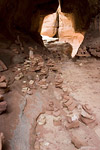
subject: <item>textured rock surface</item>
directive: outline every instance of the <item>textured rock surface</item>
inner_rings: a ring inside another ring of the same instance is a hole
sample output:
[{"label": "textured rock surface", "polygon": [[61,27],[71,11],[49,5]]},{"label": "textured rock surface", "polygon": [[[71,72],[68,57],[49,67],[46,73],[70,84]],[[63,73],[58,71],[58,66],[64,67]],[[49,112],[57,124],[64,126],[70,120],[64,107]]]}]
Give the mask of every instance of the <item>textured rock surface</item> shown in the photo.
[{"label": "textured rock surface", "polygon": [[89,28],[86,34],[83,42],[80,47],[80,48],[84,50],[85,48],[89,54],[96,57],[100,57],[100,41],[99,43],[100,39],[100,14],[99,14],[95,17],[96,18],[92,20],[90,24]]},{"label": "textured rock surface", "polygon": [[[0,39],[6,40],[6,38],[12,39],[16,39],[16,37],[18,34],[18,32],[16,31],[20,30],[22,32],[29,34],[31,34],[32,38],[38,41],[40,41],[36,39],[39,38],[40,38],[39,33],[38,33],[40,29],[41,25],[41,21],[40,17],[42,14],[42,18],[46,15],[47,15],[56,11],[58,5],[58,1],[56,0],[47,0],[49,1],[43,0],[42,1],[24,0],[20,1],[14,0],[15,1],[11,0],[10,1],[6,0],[7,1],[2,0],[1,2],[0,0],[0,20],[2,23],[0,25],[0,32],[2,33],[0,37],[2,38]],[[49,9],[46,8],[49,6]]]},{"label": "textured rock surface", "polygon": [[67,13],[73,13],[75,18],[75,29],[79,31],[82,31],[88,29],[91,18],[91,17],[96,15],[99,11],[100,6],[99,5],[99,0],[86,0],[81,2],[80,0],[74,1],[75,0],[71,0],[65,1],[67,0],[61,0],[61,8],[62,12]]},{"label": "textured rock surface", "polygon": [[41,35],[45,35],[50,37],[54,37],[56,35],[57,31],[57,13],[53,13],[53,14],[46,16],[44,19],[41,32]]}]

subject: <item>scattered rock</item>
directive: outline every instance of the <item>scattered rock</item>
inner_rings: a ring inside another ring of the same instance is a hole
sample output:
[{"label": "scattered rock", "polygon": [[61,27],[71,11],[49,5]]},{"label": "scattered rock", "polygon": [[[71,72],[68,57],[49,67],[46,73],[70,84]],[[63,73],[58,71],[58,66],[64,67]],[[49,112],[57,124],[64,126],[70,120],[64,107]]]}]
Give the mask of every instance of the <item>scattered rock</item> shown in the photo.
[{"label": "scattered rock", "polygon": [[62,125],[62,121],[61,117],[55,117],[53,120],[54,127],[55,126],[61,126]]},{"label": "scattered rock", "polygon": [[48,84],[46,80],[47,79],[43,79],[39,81],[39,84],[42,89],[47,89],[48,88]]},{"label": "scattered rock", "polygon": [[3,95],[0,94],[0,100],[1,102],[4,98]]},{"label": "scattered rock", "polygon": [[46,118],[45,114],[41,114],[38,118],[37,121],[38,125],[45,125],[46,123]]},{"label": "scattered rock", "polygon": [[47,63],[47,66],[50,67],[54,67],[55,66],[55,62],[51,59],[49,59]]},{"label": "scattered rock", "polygon": [[85,146],[87,144],[85,143],[78,138],[77,136],[71,135],[71,139],[72,145],[73,143],[75,147],[79,149],[83,146]]},{"label": "scattered rock", "polygon": [[62,88],[62,86],[63,80],[61,75],[59,73],[57,76],[56,74],[55,81],[55,87],[58,88]]},{"label": "scattered rock", "polygon": [[1,82],[0,84],[0,88],[6,88],[7,87],[7,83],[5,82]]},{"label": "scattered rock", "polygon": [[88,114],[92,115],[93,113],[91,109],[88,104],[84,104],[86,105],[82,105],[82,107]]},{"label": "scattered rock", "polygon": [[73,111],[77,106],[76,102],[73,102],[72,104],[68,106],[68,109],[69,111]]},{"label": "scattered rock", "polygon": [[23,78],[24,76],[22,72],[20,73],[15,76],[15,80],[19,80]]},{"label": "scattered rock", "polygon": [[31,61],[34,57],[33,50],[30,49],[29,54],[29,58]]},{"label": "scattered rock", "polygon": [[32,95],[33,94],[32,90],[28,87],[23,87],[22,90],[22,92],[27,94]]},{"label": "scattered rock", "polygon": [[78,128],[80,125],[79,121],[77,120],[75,121],[73,121],[66,126],[66,129]]},{"label": "scattered rock", "polygon": [[30,80],[29,83],[29,85],[33,85],[34,84],[34,80]]},{"label": "scattered rock", "polygon": [[45,67],[42,67],[40,73],[38,74],[48,76],[48,69],[45,65]]},{"label": "scattered rock", "polygon": [[6,77],[5,76],[1,76],[0,79],[0,83],[6,81]]},{"label": "scattered rock", "polygon": [[0,101],[0,114],[2,114],[5,110],[6,112],[7,106],[7,102],[6,101],[2,101],[1,103]]},{"label": "scattered rock", "polygon": [[0,60],[0,71],[3,72],[1,71],[6,71],[7,70],[7,66],[4,64],[5,63]]},{"label": "scattered rock", "polygon": [[4,134],[2,133],[0,133],[0,150],[2,150],[2,148],[4,141]]},{"label": "scattered rock", "polygon": [[56,117],[60,116],[60,110],[58,109],[54,110],[56,109],[54,107],[53,115]]},{"label": "scattered rock", "polygon": [[81,115],[80,118],[80,119],[84,124],[88,125],[95,122],[96,121],[95,117],[88,118]]},{"label": "scattered rock", "polygon": [[65,100],[67,101],[63,102],[63,107],[67,107],[68,108],[73,102],[73,100],[72,99],[68,99],[70,100]]},{"label": "scattered rock", "polygon": [[63,100],[67,101],[71,98],[70,97],[68,94],[64,93],[63,96]]},{"label": "scattered rock", "polygon": [[63,92],[67,92],[68,88],[67,85],[63,85],[62,88]]}]

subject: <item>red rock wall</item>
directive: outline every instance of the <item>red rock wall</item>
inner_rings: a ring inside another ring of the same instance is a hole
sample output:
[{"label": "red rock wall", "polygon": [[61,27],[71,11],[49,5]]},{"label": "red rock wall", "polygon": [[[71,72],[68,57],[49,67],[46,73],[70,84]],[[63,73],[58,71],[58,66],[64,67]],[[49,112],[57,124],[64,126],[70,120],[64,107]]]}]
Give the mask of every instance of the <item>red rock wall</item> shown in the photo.
[{"label": "red rock wall", "polygon": [[52,13],[54,14],[51,14],[45,17],[43,23],[41,33],[41,35],[45,35],[50,37],[54,37],[56,35],[57,31],[57,13]]},{"label": "red rock wall", "polygon": [[89,53],[89,54],[96,57],[100,57],[100,14],[98,14],[91,22],[88,30],[85,35],[84,41],[82,43],[80,47],[80,48],[84,50],[85,48]]}]

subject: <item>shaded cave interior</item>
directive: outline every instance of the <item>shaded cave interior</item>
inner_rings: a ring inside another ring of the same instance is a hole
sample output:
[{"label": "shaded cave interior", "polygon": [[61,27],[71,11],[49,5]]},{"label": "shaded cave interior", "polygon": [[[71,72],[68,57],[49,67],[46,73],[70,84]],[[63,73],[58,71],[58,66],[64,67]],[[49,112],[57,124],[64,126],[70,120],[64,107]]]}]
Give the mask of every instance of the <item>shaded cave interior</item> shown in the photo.
[{"label": "shaded cave interior", "polygon": [[[14,52],[17,48],[18,49],[18,53],[24,53],[22,52],[28,53],[29,51],[29,47],[33,47],[37,52],[40,46],[43,49],[39,50],[43,53],[43,51],[44,47],[41,35],[41,30],[44,18],[49,15],[50,17],[50,14],[55,14],[56,11],[56,29],[54,30],[58,31],[51,37],[55,37],[59,36],[59,40],[67,42],[71,44],[75,52],[74,56],[77,52],[77,48],[78,50],[79,46],[83,48],[84,50],[84,45],[89,47],[89,45],[91,50],[91,42],[93,45],[94,38],[96,37],[90,36],[94,33],[97,33],[98,38],[99,37],[100,31],[100,17],[96,17],[99,15],[99,1],[97,0],[94,1],[90,0],[86,0],[82,2],[79,0],[76,1],[72,0],[68,1],[62,0],[59,2],[56,0],[51,0],[45,1],[47,0],[38,1],[28,0],[30,1],[25,0],[21,1],[14,0],[16,1],[10,0],[11,1],[6,0],[6,1],[2,0],[0,3],[0,59],[4,61],[6,65],[11,63]],[[47,33],[50,33],[52,28],[52,24],[50,27],[50,32],[47,31]],[[90,41],[90,43],[86,40],[92,37]],[[59,4],[60,2],[60,9],[58,9]],[[98,47],[99,47],[99,43],[97,42]],[[54,17],[52,20],[53,21]],[[84,37],[85,34],[85,39]],[[7,51],[10,50],[9,52]],[[9,57],[8,59],[6,58]]]}]

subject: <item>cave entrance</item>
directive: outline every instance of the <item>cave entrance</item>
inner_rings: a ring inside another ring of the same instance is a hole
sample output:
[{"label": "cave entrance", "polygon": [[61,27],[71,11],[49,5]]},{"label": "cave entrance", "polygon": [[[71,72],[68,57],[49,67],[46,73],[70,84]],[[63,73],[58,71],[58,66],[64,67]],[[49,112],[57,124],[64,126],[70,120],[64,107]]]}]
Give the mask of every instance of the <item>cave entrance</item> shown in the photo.
[{"label": "cave entrance", "polygon": [[[76,32],[75,29],[75,23],[74,14],[72,13],[65,13],[61,12],[61,10],[60,6],[59,6],[56,12],[52,14],[47,15],[44,19],[43,22],[41,30],[41,34],[44,41],[45,40],[50,41],[50,39],[54,41],[57,40],[60,42],[67,43],[71,44],[72,46],[72,54],[71,54],[73,58],[75,56],[78,50],[78,49],[84,38],[84,33]],[[55,38],[57,39],[53,40]],[[54,38],[52,39],[50,38]]]}]

